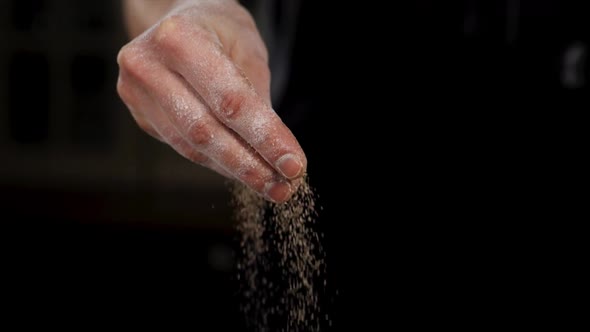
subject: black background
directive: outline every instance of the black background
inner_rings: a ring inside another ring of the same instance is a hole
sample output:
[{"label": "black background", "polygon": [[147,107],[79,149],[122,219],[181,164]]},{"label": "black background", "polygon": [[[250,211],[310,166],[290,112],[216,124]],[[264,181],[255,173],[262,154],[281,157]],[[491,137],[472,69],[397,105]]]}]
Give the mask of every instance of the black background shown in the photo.
[{"label": "black background", "polygon": [[[449,152],[454,148],[441,140],[454,135],[457,123],[473,121],[469,130],[499,124],[490,140],[500,140],[517,128],[533,126],[530,120],[572,114],[587,108],[588,77],[587,54],[589,31],[585,12],[576,2],[550,1],[464,1],[464,43],[460,53],[456,37],[445,29],[454,9],[436,7],[429,0],[389,9],[366,5],[304,2],[294,51],[293,74],[285,100],[276,108],[295,133],[308,155],[310,179],[320,194],[320,228],[325,232],[330,284],[340,292],[334,305],[325,305],[333,316],[335,331],[412,324],[437,323],[426,310],[433,302],[432,286],[439,284],[446,274],[432,261],[440,257],[432,242],[448,224],[441,197],[448,197],[456,186],[438,182],[449,178]],[[220,268],[212,259],[236,246],[227,193],[220,178],[206,172],[187,182],[156,180],[153,174],[165,174],[169,167],[186,169],[191,175],[194,168],[139,131],[116,96],[116,52],[125,42],[117,1],[83,4],[73,1],[3,1],[1,29],[3,40],[0,67],[3,162],[5,166],[0,183],[4,214],[2,218],[3,292],[8,314],[22,322],[87,327],[125,321],[135,326],[163,322],[167,331],[176,323],[194,330],[239,331],[244,329],[236,295],[237,287],[231,267]],[[574,83],[564,81],[565,56],[573,48],[583,49]],[[134,148],[117,153],[117,145],[132,140]]]}]

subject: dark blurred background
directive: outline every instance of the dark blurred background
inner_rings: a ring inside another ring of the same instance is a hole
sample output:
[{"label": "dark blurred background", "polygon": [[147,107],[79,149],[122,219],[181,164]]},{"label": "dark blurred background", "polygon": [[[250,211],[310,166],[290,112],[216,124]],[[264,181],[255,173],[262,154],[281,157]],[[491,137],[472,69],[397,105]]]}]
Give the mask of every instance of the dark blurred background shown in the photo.
[{"label": "dark blurred background", "polygon": [[[0,193],[2,200],[0,231],[3,282],[2,299],[12,313],[25,316],[20,322],[36,321],[74,324],[73,316],[84,321],[83,327],[125,318],[150,324],[164,318],[182,321],[187,329],[219,331],[243,331],[237,302],[232,258],[236,243],[228,194],[222,178],[187,161],[139,130],[115,92],[117,74],[116,53],[126,42],[118,1],[30,0],[0,1]],[[432,283],[437,273],[421,274],[418,265],[427,265],[419,254],[422,235],[430,229],[423,220],[441,220],[420,214],[436,209],[422,201],[423,194],[434,195],[425,179],[439,170],[440,160],[423,162],[432,142],[421,137],[422,124],[430,118],[424,110],[434,109],[425,102],[448,99],[443,87],[457,88],[463,108],[479,117],[468,126],[473,129],[499,124],[489,139],[492,144],[517,132],[527,136],[506,152],[522,159],[534,147],[544,149],[555,143],[541,142],[540,133],[563,134],[559,129],[586,123],[577,119],[588,108],[590,23],[584,1],[529,0],[464,0],[464,38],[461,69],[449,68],[455,76],[437,74],[452,66],[441,59],[456,58],[450,38],[439,27],[448,20],[433,9],[433,1],[418,1],[411,14],[399,8],[393,21],[389,11],[354,7],[322,8],[305,1],[294,54],[293,75],[282,107],[285,117],[295,123],[302,109],[310,109],[311,126],[293,126],[310,160],[335,160],[352,154],[343,140],[363,138],[392,150],[394,160],[387,176],[365,179],[364,174],[375,175],[374,163],[353,163],[350,167],[358,176],[348,183],[331,186],[341,179],[331,163],[310,163],[310,178],[323,189],[329,260],[341,285],[340,323],[356,319],[361,325],[383,316],[393,322],[416,308],[405,298],[428,302],[415,295]],[[339,116],[351,109],[355,112],[391,111],[396,121],[376,121],[370,116]],[[490,158],[482,163],[513,172],[516,163]],[[373,195],[375,186],[392,190],[389,195]],[[441,103],[434,108],[437,115],[449,113]],[[394,287],[393,296],[385,296],[384,285]],[[380,35],[377,43],[363,41],[374,34]],[[347,56],[346,68],[333,58]],[[395,47],[394,53],[379,49],[379,45]],[[382,300],[398,306],[390,311]],[[528,176],[530,169],[521,169],[519,175]],[[416,126],[407,117],[419,116]],[[388,77],[391,84],[375,84]],[[417,149],[415,141],[428,141]],[[412,283],[425,277],[423,285]],[[359,213],[363,218],[348,220]],[[323,133],[317,141],[313,134]]]},{"label": "dark blurred background", "polygon": [[234,296],[236,285],[232,281],[234,233],[228,194],[222,178],[204,168],[196,167],[138,129],[116,92],[117,52],[126,42],[119,1],[85,1],[13,0],[0,2],[0,161],[0,189],[2,212],[0,227],[4,258],[3,274],[9,278],[4,293],[14,297],[3,297],[15,311],[34,317],[48,313],[60,323],[70,323],[69,315],[88,315],[86,322],[90,327],[96,321],[109,321],[118,315],[143,310],[142,321],[147,322],[176,307],[185,309],[187,314],[174,310],[178,316],[193,319],[194,327],[212,324],[221,330],[236,329],[241,322]]},{"label": "dark blurred background", "polygon": [[[464,0],[463,86],[467,92],[480,95],[495,96],[495,100],[483,99],[482,104],[497,102],[526,101],[525,105],[517,104],[528,110],[548,101],[554,101],[566,105],[585,102],[588,90],[588,48],[590,40],[590,26],[584,2],[579,1],[529,0],[510,0],[496,1]],[[503,111],[511,108],[507,106]]]}]

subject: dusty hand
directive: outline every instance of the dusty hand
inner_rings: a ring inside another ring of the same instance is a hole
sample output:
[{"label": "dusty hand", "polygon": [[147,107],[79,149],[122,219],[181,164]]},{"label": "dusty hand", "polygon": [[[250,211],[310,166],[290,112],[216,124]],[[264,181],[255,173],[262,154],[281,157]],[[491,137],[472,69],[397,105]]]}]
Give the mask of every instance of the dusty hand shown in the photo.
[{"label": "dusty hand", "polygon": [[120,71],[117,88],[120,95],[140,127],[151,135],[168,144],[180,154],[194,162],[208,167],[227,177],[238,179],[272,201],[282,202],[288,199],[296,188],[306,168],[306,158],[296,139],[271,108],[270,97],[270,74],[267,63],[267,52],[251,17],[235,0],[184,1],[150,29],[123,47],[118,56]]}]

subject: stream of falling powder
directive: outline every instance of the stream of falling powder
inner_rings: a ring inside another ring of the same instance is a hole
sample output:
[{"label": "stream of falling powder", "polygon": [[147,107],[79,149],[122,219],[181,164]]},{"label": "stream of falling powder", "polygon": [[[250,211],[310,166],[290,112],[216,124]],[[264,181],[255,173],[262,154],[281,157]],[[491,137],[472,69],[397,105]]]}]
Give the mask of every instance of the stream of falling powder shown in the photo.
[{"label": "stream of falling powder", "polygon": [[325,255],[321,245],[321,237],[314,227],[316,219],[315,195],[306,178],[297,193],[286,203],[280,204],[269,203],[245,186],[238,184],[233,185],[233,200],[238,226],[241,236],[241,254],[238,261],[238,274],[244,298],[242,309],[247,318],[249,324],[257,332],[279,331],[284,332],[311,332],[320,331],[321,326],[331,325],[328,316],[322,312],[320,305],[320,296],[326,287],[325,274]]}]

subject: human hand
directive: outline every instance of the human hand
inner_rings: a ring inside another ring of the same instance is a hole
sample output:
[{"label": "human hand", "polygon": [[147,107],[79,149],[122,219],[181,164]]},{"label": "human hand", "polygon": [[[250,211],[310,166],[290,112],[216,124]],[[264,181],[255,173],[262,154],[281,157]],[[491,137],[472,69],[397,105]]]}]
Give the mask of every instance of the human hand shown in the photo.
[{"label": "human hand", "polygon": [[229,178],[237,179],[274,202],[285,202],[297,188],[306,169],[307,161],[304,153],[294,136],[272,109],[270,98],[270,73],[267,63],[268,55],[264,44],[249,13],[234,0],[188,0],[179,2],[157,23],[122,48],[117,59],[120,69],[117,90],[139,126],[152,136],[168,144],[184,157],[198,164],[203,165]]}]

